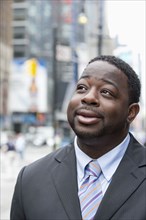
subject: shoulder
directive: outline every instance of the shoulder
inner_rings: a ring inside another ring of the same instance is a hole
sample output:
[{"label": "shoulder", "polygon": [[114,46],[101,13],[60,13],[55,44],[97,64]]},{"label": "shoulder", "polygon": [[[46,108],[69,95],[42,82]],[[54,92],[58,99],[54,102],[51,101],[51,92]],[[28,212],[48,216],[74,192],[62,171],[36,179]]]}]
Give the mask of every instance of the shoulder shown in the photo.
[{"label": "shoulder", "polygon": [[50,171],[53,169],[62,161],[74,150],[73,143],[62,148],[60,148],[43,157],[32,163],[24,167],[24,169],[22,169],[23,175],[29,175],[33,173],[33,175],[35,174],[40,175],[42,173]]},{"label": "shoulder", "polygon": [[146,152],[146,147],[135,138],[137,137],[132,136],[134,135],[130,133],[130,144],[134,145],[135,147],[136,148],[137,148],[142,151],[145,152]]},{"label": "shoulder", "polygon": [[130,156],[131,156],[132,159],[139,164],[146,166],[146,147],[144,146],[140,143],[136,139],[131,133],[130,136],[130,141],[129,146],[127,150],[127,154]]}]

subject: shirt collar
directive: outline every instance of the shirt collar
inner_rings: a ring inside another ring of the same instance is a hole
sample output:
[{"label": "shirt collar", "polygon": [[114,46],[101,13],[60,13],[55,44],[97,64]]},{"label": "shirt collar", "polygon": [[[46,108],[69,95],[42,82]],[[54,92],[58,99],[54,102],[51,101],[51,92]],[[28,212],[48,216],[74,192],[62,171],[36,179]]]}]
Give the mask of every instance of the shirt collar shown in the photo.
[{"label": "shirt collar", "polygon": [[[99,158],[97,160],[101,168],[103,174],[107,181],[110,181],[120,162],[128,146],[130,139],[130,135],[128,134],[124,140],[118,145],[113,149],[105,154]],[[85,166],[93,159],[86,154],[78,147],[77,142],[77,137],[75,137],[74,143],[76,156],[77,160],[77,171],[79,182],[80,180],[81,182],[84,177],[85,173],[84,174]]]},{"label": "shirt collar", "polygon": [[83,181],[81,180],[84,178],[85,174],[85,166],[93,159],[91,158],[80,149],[77,144],[77,138],[76,136],[74,140],[75,152],[77,160],[77,172],[79,180],[79,181]]}]

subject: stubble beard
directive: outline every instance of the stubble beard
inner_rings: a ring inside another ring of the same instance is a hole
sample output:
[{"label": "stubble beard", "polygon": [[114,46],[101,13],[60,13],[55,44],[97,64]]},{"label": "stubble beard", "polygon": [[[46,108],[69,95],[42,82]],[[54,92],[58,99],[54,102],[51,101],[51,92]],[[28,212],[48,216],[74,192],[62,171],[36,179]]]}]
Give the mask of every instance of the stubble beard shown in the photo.
[{"label": "stubble beard", "polygon": [[91,129],[90,131],[90,127],[87,126],[88,131],[80,127],[76,126],[75,122],[73,122],[73,124],[71,126],[73,130],[77,136],[78,137],[81,139],[87,140],[92,139],[98,139],[96,138],[101,137],[105,135],[106,133],[106,129],[103,127],[99,129],[98,128],[97,126],[97,130],[92,131]]},{"label": "stubble beard", "polygon": [[[123,126],[116,127],[116,128],[117,129],[113,128],[112,124],[111,124],[107,126],[104,125],[104,121],[102,124],[102,127],[100,124],[100,128],[97,124],[97,129],[92,130],[92,127],[90,130],[90,127],[85,125],[83,126],[85,127],[80,126],[75,123],[75,121],[73,121],[73,123],[71,125],[72,128],[75,133],[80,139],[87,140],[89,141],[89,139],[92,140],[96,140],[98,138],[107,136],[112,135],[113,135],[114,132],[114,136],[115,135],[119,133],[123,130]],[[86,126],[87,128],[87,129],[85,128]]]}]

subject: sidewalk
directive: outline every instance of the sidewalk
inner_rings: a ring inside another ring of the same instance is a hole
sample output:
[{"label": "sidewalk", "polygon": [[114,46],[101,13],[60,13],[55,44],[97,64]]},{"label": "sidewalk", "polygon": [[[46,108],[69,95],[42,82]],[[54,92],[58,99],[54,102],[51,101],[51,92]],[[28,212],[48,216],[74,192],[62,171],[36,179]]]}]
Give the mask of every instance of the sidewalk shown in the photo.
[{"label": "sidewalk", "polygon": [[47,146],[43,147],[27,147],[26,149],[24,161],[20,161],[18,157],[18,155],[16,155],[15,160],[11,164],[9,163],[13,161],[10,161],[8,156],[7,153],[5,153],[1,152],[1,158],[0,162],[1,168],[1,181],[0,188],[1,194],[0,199],[1,197],[0,206],[0,220],[9,220],[11,202],[15,184],[16,182],[17,176],[22,167],[29,164],[38,159],[46,155],[52,151],[53,150],[49,147],[45,147]]}]

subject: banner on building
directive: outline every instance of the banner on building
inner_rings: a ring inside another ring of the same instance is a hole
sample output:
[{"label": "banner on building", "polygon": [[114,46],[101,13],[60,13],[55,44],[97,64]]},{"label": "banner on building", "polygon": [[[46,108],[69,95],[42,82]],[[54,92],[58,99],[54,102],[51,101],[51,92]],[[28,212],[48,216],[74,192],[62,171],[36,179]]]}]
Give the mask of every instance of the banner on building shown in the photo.
[{"label": "banner on building", "polygon": [[10,79],[10,85],[9,104],[9,108],[11,112],[42,112],[46,113],[48,111],[47,102],[47,81],[48,83],[47,74],[47,70],[44,62],[33,58],[32,59],[26,60],[20,60],[14,59],[12,65],[12,69]]}]

